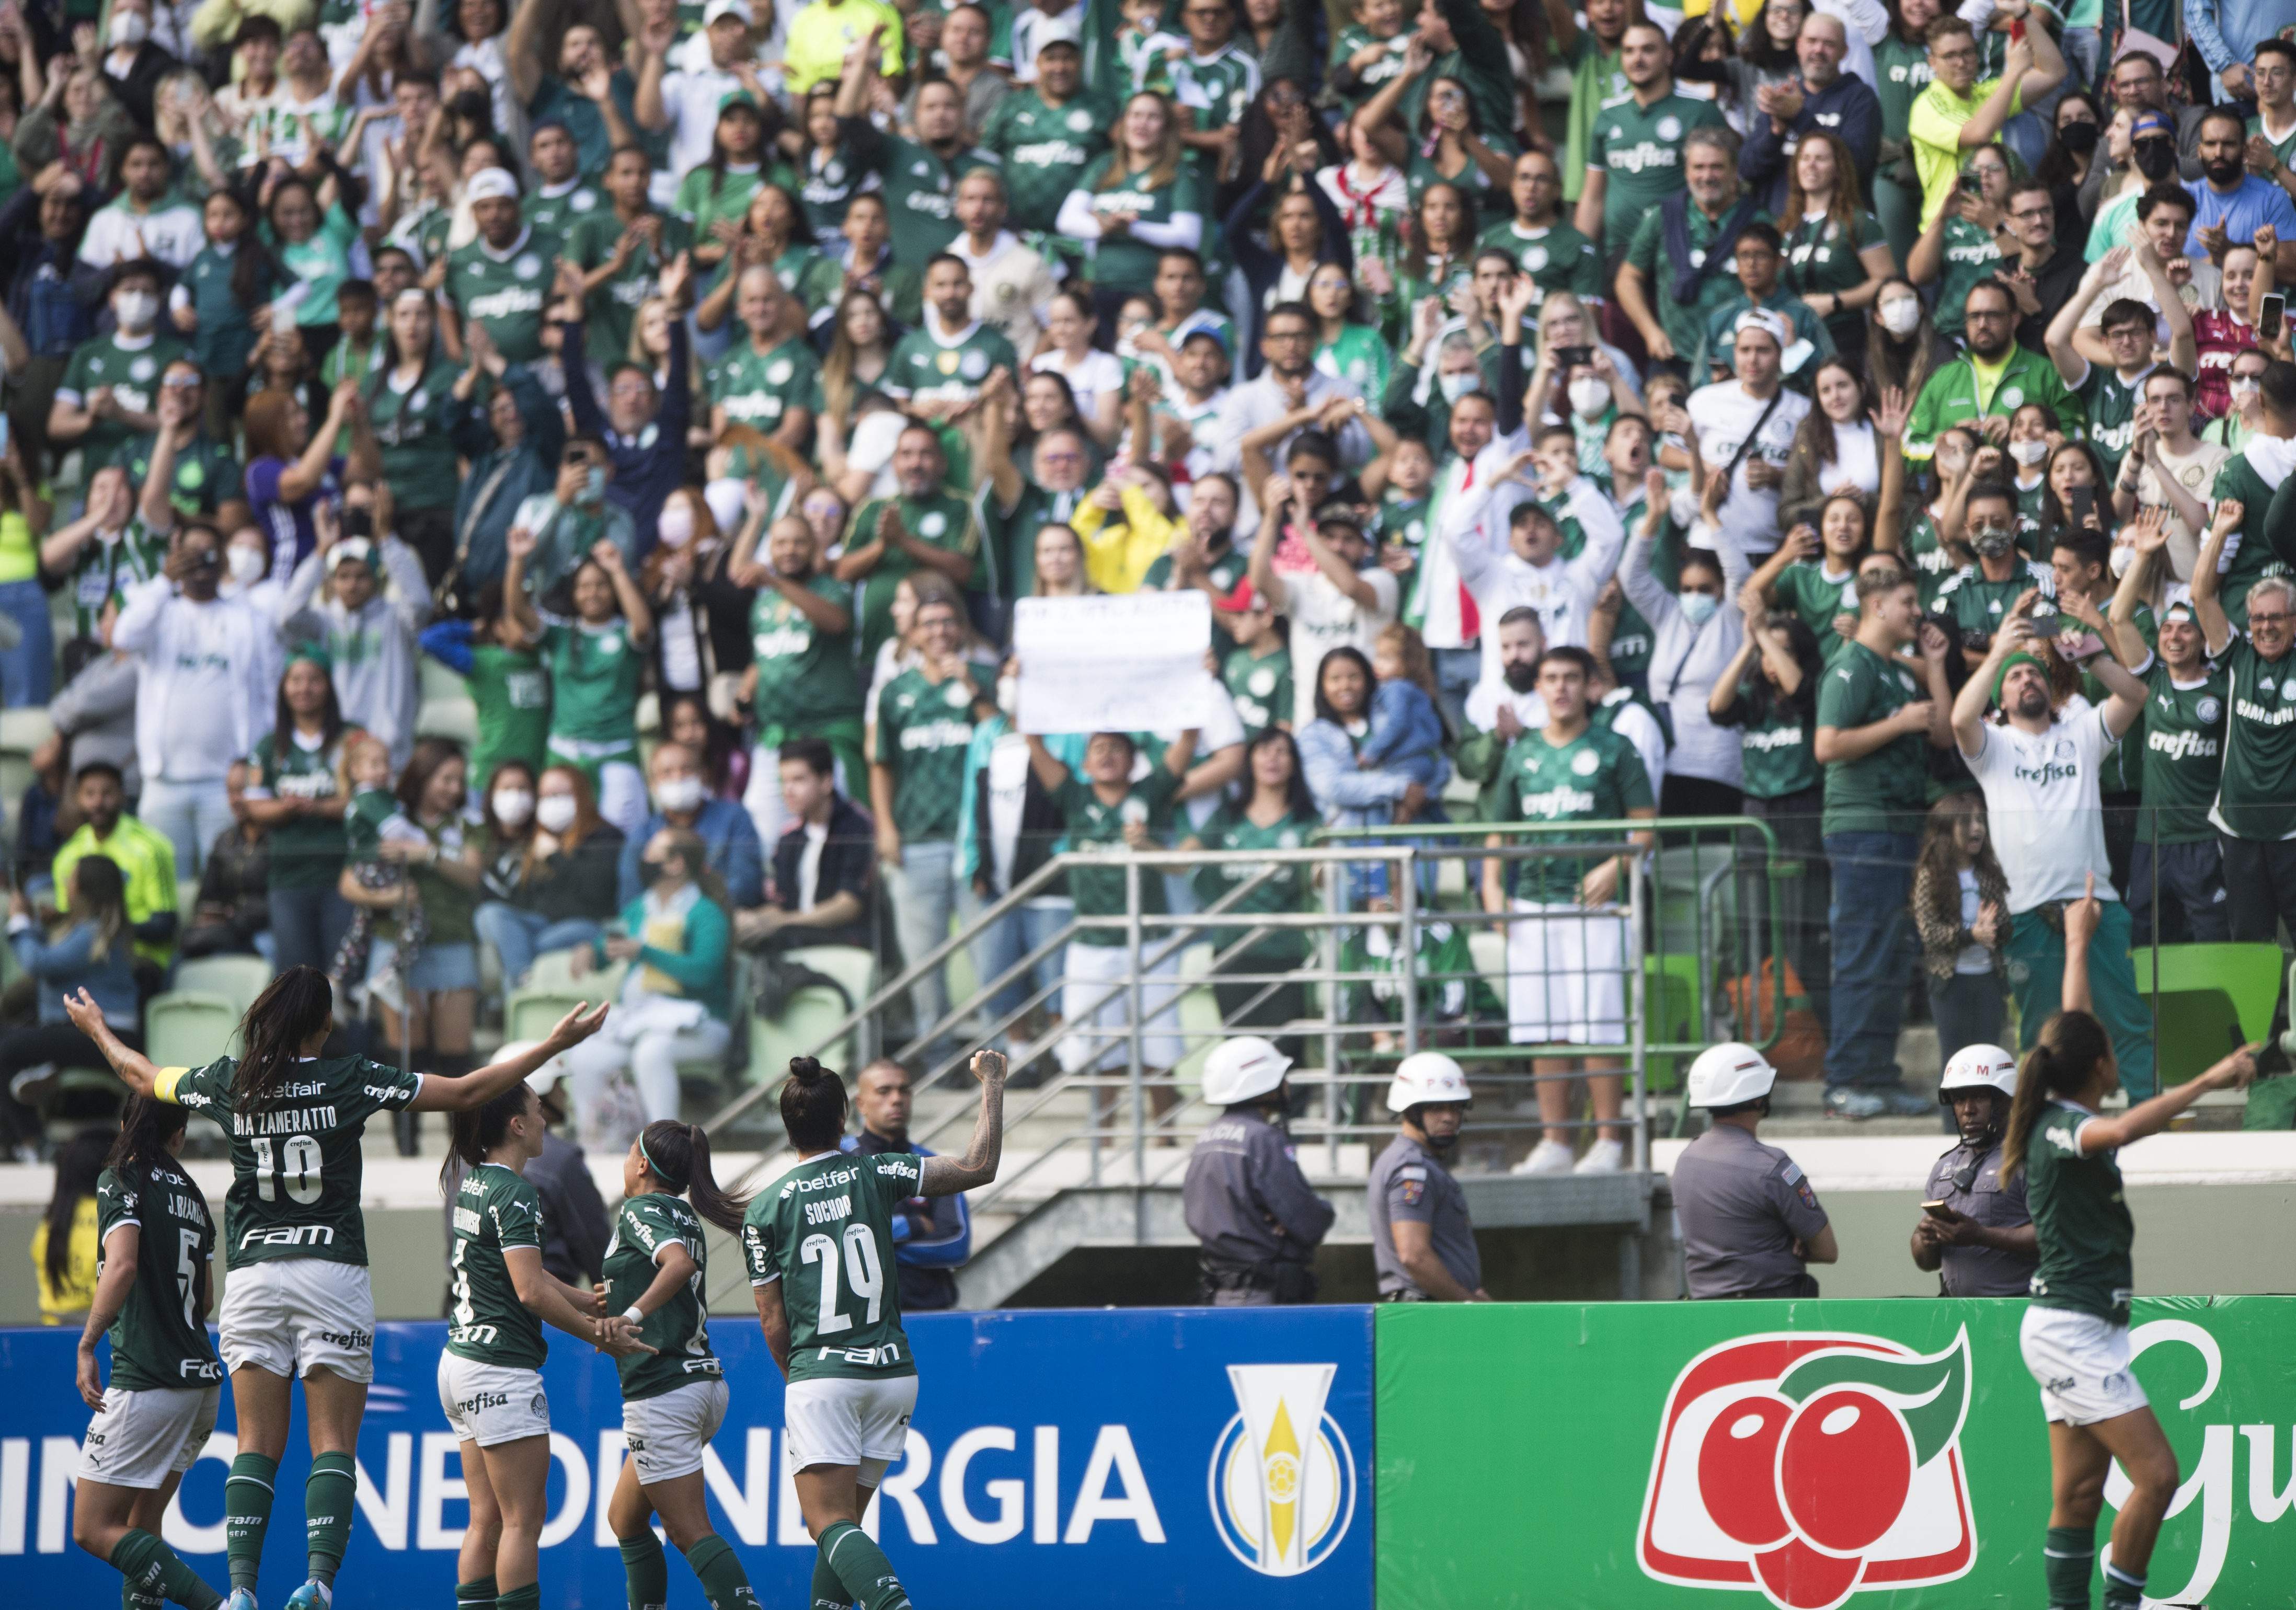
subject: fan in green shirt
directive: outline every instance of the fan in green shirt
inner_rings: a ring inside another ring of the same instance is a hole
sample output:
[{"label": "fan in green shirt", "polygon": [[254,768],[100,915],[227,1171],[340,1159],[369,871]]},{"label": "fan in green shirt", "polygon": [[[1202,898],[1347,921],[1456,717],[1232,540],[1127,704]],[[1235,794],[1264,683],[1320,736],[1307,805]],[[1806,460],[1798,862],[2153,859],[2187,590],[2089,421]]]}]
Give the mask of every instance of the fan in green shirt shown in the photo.
[{"label": "fan in green shirt", "polygon": [[[1666,250],[1663,209],[1654,205],[1634,227],[1620,280],[1620,301],[1631,311],[1636,299],[1652,312],[1652,328],[1670,348],[1670,356],[1693,365],[1707,360],[1709,323],[1721,306],[1743,295],[1731,260],[1711,265],[1702,255],[1713,245],[1721,220],[1735,204],[1734,180],[1725,165],[1718,168],[1707,159],[1719,155],[1710,147],[1699,146],[1691,152],[1709,193],[1693,190],[1685,212],[1687,236],[1699,273],[1687,301],[1676,296],[1677,267]],[[1757,210],[1751,221],[1766,221],[1767,216]],[[1644,330],[1646,342],[1653,331]]]},{"label": "fan in green shirt", "polygon": [[484,326],[504,357],[514,363],[534,363],[545,355],[541,337],[546,300],[553,284],[553,262],[559,250],[558,237],[527,227],[520,215],[515,181],[499,169],[486,169],[472,177],[466,186],[480,234],[468,243],[447,252],[445,303],[456,322],[451,327],[458,339],[461,323],[472,320]]},{"label": "fan in green shirt", "polygon": [[[1137,746],[1128,734],[1093,734],[1086,743],[1083,778],[1075,775],[1033,734],[1028,735],[1032,768],[1067,828],[1070,849],[1111,858],[1108,867],[1079,867],[1068,875],[1077,917],[1120,917],[1128,912],[1129,879],[1120,858],[1127,849],[1160,848],[1171,826],[1172,810],[1194,752],[1198,733],[1190,728],[1166,747],[1161,763],[1135,783],[1132,777]],[[1164,915],[1168,909],[1161,876],[1145,874],[1138,879],[1139,909],[1145,915]],[[1127,939],[1120,924],[1080,927],[1073,942],[1097,948],[1123,946]]]},{"label": "fan in green shirt", "polygon": [[51,572],[70,563],[76,637],[94,640],[107,605],[133,585],[160,574],[168,554],[168,533],[152,531],[134,510],[135,499],[124,470],[114,464],[98,472],[91,478],[86,514],[45,538],[43,550],[70,554],[69,561],[49,563]]},{"label": "fan in green shirt", "polygon": [[955,657],[958,624],[953,604],[930,604],[920,607],[917,632],[932,654],[935,627],[944,634],[951,652],[947,661],[932,661],[901,673],[879,691],[871,730],[870,783],[873,803],[882,822],[889,816],[903,844],[949,842],[955,838],[964,790],[964,761],[975,723],[995,711],[994,675]]},{"label": "fan in green shirt", "polygon": [[934,419],[976,400],[988,377],[1001,367],[1017,382],[1021,379],[1020,358],[1009,341],[996,329],[971,316],[971,274],[961,259],[942,254],[924,272],[924,320],[897,342],[879,385],[887,395],[909,405],[909,412]]},{"label": "fan in green shirt", "polygon": [[[1815,756],[1815,678],[1823,675],[1823,661],[1811,662],[1797,649],[1794,628],[1760,619],[1751,620],[1737,657],[1717,680],[1707,710],[1714,726],[1741,729],[1743,788],[1750,800],[1776,801],[1819,787],[1824,776]],[[1797,566],[1796,571],[1816,571],[1816,566]]]},{"label": "fan in green shirt", "polygon": [[996,164],[996,157],[966,144],[963,95],[947,80],[931,80],[920,86],[914,99],[915,140],[881,133],[862,113],[870,89],[878,80],[879,62],[871,55],[862,72],[848,75],[836,103],[842,132],[861,165],[878,173],[890,217],[895,262],[919,270],[961,233],[953,211],[955,182],[976,167]]},{"label": "fan in green shirt", "polygon": [[814,419],[823,409],[817,357],[806,335],[803,308],[786,294],[773,270],[761,265],[742,270],[736,282],[736,308],[743,336],[704,373],[710,401],[713,435],[722,438],[730,424],[748,425],[800,452],[811,438]]},{"label": "fan in green shirt", "polygon": [[390,313],[394,361],[363,387],[386,479],[402,516],[418,511],[451,512],[459,493],[461,459],[483,455],[492,443],[483,410],[469,397],[479,373],[475,366],[458,376],[434,343],[435,316],[429,298],[406,294]]},{"label": "fan in green shirt", "polygon": [[1969,345],[1962,356],[1935,370],[1923,385],[1908,421],[1901,451],[1908,461],[1926,461],[1936,453],[1938,436],[1948,427],[1990,415],[2012,418],[2029,401],[2048,407],[2065,436],[2079,440],[2087,423],[2083,404],[2061,378],[2059,367],[2047,357],[2013,342],[2014,304],[2006,287],[1981,281],[1964,298],[1964,315],[1968,325]]},{"label": "fan in green shirt", "polygon": [[643,152],[627,149],[616,153],[607,167],[603,187],[612,205],[587,212],[573,222],[566,237],[566,259],[584,272],[586,350],[610,360],[627,353],[636,309],[655,292],[660,271],[692,245],[692,229],[683,219],[652,209],[648,199],[651,169]]},{"label": "fan in green shirt", "polygon": [[525,585],[525,569],[537,545],[532,533],[515,530],[508,538],[508,563],[504,582],[504,614],[496,634],[501,645],[514,652],[538,648],[551,673],[553,707],[547,746],[548,762],[580,768],[596,787],[601,768],[611,762],[637,767],[636,703],[654,629],[652,612],[616,547],[602,540],[574,571],[570,589],[577,619],[568,623],[544,623]]},{"label": "fan in green shirt", "polygon": [[1050,234],[1056,231],[1059,209],[1095,157],[1107,147],[1117,111],[1080,93],[1082,59],[1077,45],[1063,39],[1048,42],[1039,49],[1036,83],[1016,88],[998,103],[981,137],[981,147],[1001,159],[1006,185],[1010,225],[1017,230]]},{"label": "fan in green shirt", "polygon": [[1854,832],[1915,835],[1926,806],[1931,717],[1947,701],[1942,675],[1942,641],[1938,659],[1925,662],[1933,696],[1926,700],[1915,667],[1895,650],[1915,632],[1918,594],[1911,587],[1885,590],[1864,600],[1858,637],[1823,671],[1817,698],[1816,722],[1819,734],[1879,737],[1874,745],[1852,758],[1826,762],[1823,834]]},{"label": "fan in green shirt", "polygon": [[1592,119],[1585,178],[1574,222],[1591,237],[1597,224],[1606,251],[1615,252],[1634,237],[1639,226],[1663,201],[1685,189],[1686,168],[1684,140],[1690,130],[1702,127],[1726,127],[1726,120],[1712,101],[1676,94],[1661,43],[1630,29],[1621,46],[1629,92],[1602,103]]},{"label": "fan in green shirt", "polygon": [[258,775],[243,792],[250,817],[268,828],[270,845],[269,887],[279,890],[334,887],[346,854],[342,819],[346,800],[336,774],[347,727],[326,718],[333,694],[325,653],[314,646],[298,647],[282,676],[280,697],[291,722],[259,739],[249,760]]},{"label": "fan in green shirt", "polygon": [[[1805,299],[1822,293],[1830,300],[1824,318],[1838,346],[1862,340],[1866,316],[1864,308],[1841,308],[1841,296],[1866,284],[1868,271],[1862,254],[1876,247],[1886,248],[1888,243],[1880,221],[1869,211],[1857,210],[1847,223],[1824,213],[1807,214],[1790,227],[1781,219],[1785,261],[1780,282],[1786,289]],[[1882,272],[1894,270],[1893,260]]]},{"label": "fan in green shirt", "polygon": [[[1322,825],[1290,742],[1279,735],[1272,743],[1253,742],[1246,747],[1246,800],[1224,805],[1179,845],[1182,850],[1209,851],[1298,850]],[[1247,914],[1295,914],[1310,908],[1315,883],[1313,866],[1299,861],[1218,861],[1203,863],[1193,875],[1193,891],[1200,904],[1209,908],[1242,885],[1250,884],[1225,908]],[[1300,982],[1264,980],[1213,984],[1222,1019],[1231,1026],[1277,1026],[1305,1015],[1306,987]],[[1215,973],[1288,973],[1308,957],[1311,936],[1302,929],[1276,929],[1244,944],[1246,931],[1224,928],[1212,935],[1220,954]]]},{"label": "fan in green shirt", "polygon": [[[1085,170],[1062,212],[1062,230],[1093,241],[1092,277],[1096,285],[1134,295],[1152,294],[1161,248],[1137,230],[1144,224],[1159,238],[1169,235],[1182,245],[1180,220],[1190,217],[1201,223],[1211,211],[1211,193],[1194,161],[1184,160],[1169,174],[1158,165],[1153,152],[1144,152],[1120,146],[1095,159]],[[1151,102],[1136,98],[1119,118],[1119,138],[1133,126],[1131,105],[1142,109],[1144,125]]]},{"label": "fan in green shirt", "polygon": [[891,609],[894,590],[902,578],[922,569],[934,571],[961,588],[974,582],[981,553],[981,530],[972,505],[945,484],[946,464],[938,433],[921,423],[904,429],[896,448],[892,467],[900,488],[897,497],[865,502],[851,517],[837,569],[839,580],[862,583],[859,664],[873,665],[879,645],[892,634]]},{"label": "fan in green shirt", "polygon": [[529,139],[530,168],[537,181],[535,189],[523,199],[521,210],[525,223],[536,232],[564,240],[584,218],[605,209],[607,198],[600,188],[582,177],[577,144],[566,124],[546,120],[535,126]]},{"label": "fan in green shirt", "polygon": [[90,339],[73,350],[56,390],[48,419],[48,435],[62,453],[78,446],[89,470],[111,463],[119,450],[132,440],[157,428],[156,403],[161,375],[187,349],[182,342],[153,332],[160,296],[155,273],[143,267],[129,267],[113,286],[111,306],[120,325],[112,333]]},{"label": "fan in green shirt", "polygon": [[2015,547],[2017,519],[2014,492],[2005,481],[1987,481],[1970,489],[1964,503],[1964,534],[1978,562],[1962,568],[1940,585],[1930,610],[1941,620],[1972,659],[1987,652],[2026,590],[2036,590],[2045,601],[2056,596],[2055,574],[2049,565],[2021,557]]},{"label": "fan in green shirt", "polygon": [[1514,161],[1512,195],[1515,217],[1484,227],[1477,242],[1479,248],[1507,252],[1531,275],[1541,294],[1562,289],[1584,298],[1603,298],[1606,292],[1603,259],[1594,242],[1559,214],[1563,183],[1554,159],[1542,151],[1523,152]]},{"label": "fan in green shirt", "polygon": [[[225,503],[244,501],[243,469],[226,443],[215,441],[201,426],[204,380],[189,356],[175,360],[160,384],[186,391],[191,437],[175,444],[169,481],[169,504],[179,514],[214,516]],[[160,439],[156,432],[125,444],[111,460],[139,489],[150,474]]]},{"label": "fan in green shirt", "polygon": [[[1574,663],[1557,658],[1542,661],[1538,690],[1548,704],[1548,726],[1523,735],[1505,752],[1494,798],[1493,820],[1501,825],[1517,822],[1612,821],[1656,816],[1656,802],[1640,757],[1630,741],[1588,719],[1584,671]],[[1507,912],[1509,898],[1545,905],[1608,904],[1623,894],[1617,860],[1594,861],[1578,856],[1485,862],[1484,907],[1491,912]],[[1488,842],[1496,849],[1508,841],[1496,832]],[[1607,879],[1611,892],[1601,895],[1598,879]]]},{"label": "fan in green shirt", "polygon": [[539,653],[530,649],[511,650],[495,640],[495,622],[474,622],[467,683],[480,719],[470,766],[473,793],[484,793],[496,768],[509,762],[522,763],[537,776],[545,765],[552,706],[550,681]]},{"label": "fan in green shirt", "polygon": [[[742,698],[758,714],[759,744],[773,749],[794,738],[817,737],[830,743],[852,778],[865,776],[863,753],[863,693],[854,663],[854,589],[819,569],[813,530],[800,518],[775,520],[767,537],[766,565],[743,574],[759,579],[750,616],[752,662],[744,678]],[[746,559],[748,547],[740,546],[735,561]]]}]

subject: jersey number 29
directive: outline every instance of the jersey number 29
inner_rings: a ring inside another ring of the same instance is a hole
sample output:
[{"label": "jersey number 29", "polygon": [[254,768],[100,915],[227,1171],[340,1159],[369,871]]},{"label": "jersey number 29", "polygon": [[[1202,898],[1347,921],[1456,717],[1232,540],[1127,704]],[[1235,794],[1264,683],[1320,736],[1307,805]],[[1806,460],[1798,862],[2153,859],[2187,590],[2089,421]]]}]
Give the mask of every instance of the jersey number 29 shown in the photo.
[{"label": "jersey number 29", "polygon": [[[849,1224],[842,1233],[843,1254],[842,1264],[852,1295],[867,1302],[865,1323],[873,1326],[880,1320],[884,1281],[882,1266],[872,1228],[865,1221]],[[838,1290],[840,1262],[838,1241],[824,1233],[808,1236],[800,1245],[800,1262],[820,1264],[820,1288],[816,1323],[816,1332],[826,1335],[851,1328],[853,1317],[839,1310]]]}]

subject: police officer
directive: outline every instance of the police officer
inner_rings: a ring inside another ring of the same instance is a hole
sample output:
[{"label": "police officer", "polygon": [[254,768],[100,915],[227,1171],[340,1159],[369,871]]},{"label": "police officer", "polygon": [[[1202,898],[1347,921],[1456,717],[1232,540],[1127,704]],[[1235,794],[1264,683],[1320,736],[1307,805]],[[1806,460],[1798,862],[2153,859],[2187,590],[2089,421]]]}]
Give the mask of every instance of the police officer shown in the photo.
[{"label": "police officer", "polygon": [[2038,1264],[2038,1244],[2021,1173],[2005,1184],[2001,1178],[2001,1145],[2017,1083],[2017,1066],[2011,1054],[1997,1046],[1980,1044],[1963,1048],[1951,1058],[1940,1081],[1939,1100],[1951,1110],[1961,1142],[1934,1162],[1925,1188],[1923,1214],[1913,1232],[1910,1252],[1918,1269],[1940,1272],[1940,1294],[1956,1297],[2026,1295]]},{"label": "police officer", "polygon": [[1380,1296],[1382,1302],[1488,1302],[1464,1191],[1441,1160],[1454,1149],[1471,1097],[1463,1070],[1454,1059],[1437,1052],[1420,1052],[1398,1064],[1387,1097],[1388,1109],[1400,1116],[1398,1133],[1374,1162],[1367,1183],[1367,1203]]},{"label": "police officer", "polygon": [[1693,1299],[1815,1298],[1819,1287],[1805,1266],[1837,1261],[1836,1237],[1807,1177],[1786,1154],[1755,1138],[1759,1120],[1767,1114],[1775,1071],[1756,1049],[1734,1041],[1712,1047],[1694,1060],[1686,1080],[1689,1105],[1708,1109],[1712,1126],[1685,1150],[1674,1167],[1672,1189],[1684,1244],[1688,1294]]},{"label": "police officer", "polygon": [[1200,1265],[1206,1300],[1216,1307],[1308,1303],[1317,1288],[1309,1263],[1335,1216],[1332,1203],[1314,1195],[1296,1161],[1295,1148],[1279,1122],[1287,1111],[1285,1076],[1292,1061],[1264,1039],[1248,1036],[1225,1041],[1208,1057],[1202,1082],[1204,1099],[1226,1111],[1202,1133],[1191,1157],[1183,1189],[1186,1223],[1201,1243]]}]

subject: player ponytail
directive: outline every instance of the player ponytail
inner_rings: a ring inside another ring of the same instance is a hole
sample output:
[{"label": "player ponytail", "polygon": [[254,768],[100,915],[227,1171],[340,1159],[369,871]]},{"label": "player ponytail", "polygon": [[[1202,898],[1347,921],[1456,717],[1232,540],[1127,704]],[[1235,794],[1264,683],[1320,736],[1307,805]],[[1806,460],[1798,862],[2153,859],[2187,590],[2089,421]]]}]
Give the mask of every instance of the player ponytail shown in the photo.
[{"label": "player ponytail", "polygon": [[789,1141],[802,1154],[834,1150],[843,1134],[847,1113],[847,1094],[840,1077],[812,1057],[791,1058],[789,1077],[779,1094],[779,1110]]},{"label": "player ponytail", "polygon": [[488,1153],[504,1144],[511,1121],[531,1113],[538,1099],[530,1086],[521,1080],[477,1107],[455,1111],[451,1114],[449,1155],[440,1172],[442,1194],[448,1193],[456,1160],[470,1169],[483,1163]]},{"label": "player ponytail", "polygon": [[700,1126],[667,1119],[648,1123],[640,1134],[638,1146],[649,1172],[672,1195],[684,1195],[700,1217],[729,1234],[739,1234],[749,1195],[727,1194],[714,1181],[708,1136]]},{"label": "player ponytail", "polygon": [[265,989],[248,1009],[241,1026],[243,1052],[237,1064],[230,1092],[234,1109],[243,1113],[266,1100],[291,1077],[306,1043],[329,1028],[333,1010],[333,988],[326,974],[315,967],[299,965],[286,969]]},{"label": "player ponytail", "polygon": [[2061,1011],[2045,1023],[2036,1044],[2023,1060],[2002,1145],[2001,1177],[2005,1182],[2022,1171],[2028,1145],[2051,1095],[2076,1095],[2089,1086],[2099,1065],[2113,1055],[2110,1035],[2097,1019],[2083,1010]]},{"label": "player ponytail", "polygon": [[119,1130],[104,1161],[105,1168],[144,1173],[166,1156],[166,1145],[187,1127],[188,1109],[174,1103],[163,1103],[148,1097],[133,1097],[124,1109]]}]

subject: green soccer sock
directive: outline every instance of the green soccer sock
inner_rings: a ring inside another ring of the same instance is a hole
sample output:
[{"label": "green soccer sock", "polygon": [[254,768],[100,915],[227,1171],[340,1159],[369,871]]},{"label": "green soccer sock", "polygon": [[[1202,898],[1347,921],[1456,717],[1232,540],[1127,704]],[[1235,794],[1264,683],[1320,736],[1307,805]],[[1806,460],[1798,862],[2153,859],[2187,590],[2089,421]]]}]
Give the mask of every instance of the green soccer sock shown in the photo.
[{"label": "green soccer sock", "polygon": [[2138,1610],[2143,1601],[2145,1579],[2143,1573],[2132,1575],[2123,1571],[2114,1563],[2108,1561],[2103,1569],[2104,1586],[2103,1603],[2106,1610]]},{"label": "green soccer sock", "polygon": [[193,1610],[216,1610],[222,1597],[160,1539],[140,1530],[129,1530],[111,1553],[110,1563],[122,1573],[129,1593],[123,1602],[131,1610],[149,1610],[167,1598]]},{"label": "green soccer sock", "polygon": [[241,1453],[234,1458],[226,1481],[226,1501],[227,1557],[231,1588],[254,1589],[274,1501],[277,1462],[257,1454]]},{"label": "green soccer sock", "polygon": [[684,1551],[686,1560],[700,1581],[710,1610],[736,1610],[757,1603],[742,1562],[729,1543],[714,1533],[702,1538]]},{"label": "green soccer sock", "polygon": [[499,1591],[495,1600],[497,1610],[539,1610],[540,1591],[537,1581],[521,1587]]},{"label": "green soccer sock", "polygon": [[838,1576],[817,1549],[812,1581],[810,1610],[850,1610],[852,1600]]},{"label": "green soccer sock", "polygon": [[350,1454],[327,1453],[315,1456],[306,1483],[307,1546],[308,1574],[332,1589],[350,1532],[356,1494],[356,1466]]},{"label": "green soccer sock", "polygon": [[2045,1549],[2045,1570],[2050,1610],[2088,1610],[2095,1556],[2094,1528],[2052,1527],[2047,1530]]},{"label": "green soccer sock", "polygon": [[665,1610],[668,1589],[668,1572],[662,1545],[650,1528],[633,1537],[618,1538],[617,1542],[625,1568],[629,1610]]},{"label": "green soccer sock", "polygon": [[491,1574],[456,1584],[455,1592],[457,1610],[495,1610],[497,1599],[497,1580]]},{"label": "green soccer sock", "polygon": [[910,1602],[890,1562],[876,1543],[861,1528],[850,1523],[838,1522],[826,1528],[818,1540],[821,1556],[846,1589],[852,1603],[865,1610],[907,1610]]}]

